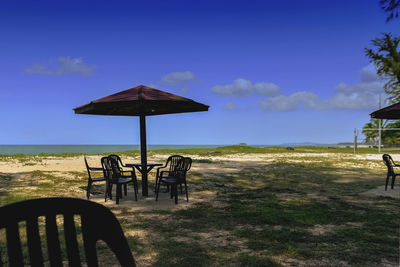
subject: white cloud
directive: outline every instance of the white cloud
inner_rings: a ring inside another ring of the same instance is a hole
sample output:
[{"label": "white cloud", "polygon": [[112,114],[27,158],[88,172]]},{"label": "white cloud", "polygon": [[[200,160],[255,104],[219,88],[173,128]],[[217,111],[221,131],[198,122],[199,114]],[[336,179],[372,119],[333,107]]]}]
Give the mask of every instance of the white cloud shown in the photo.
[{"label": "white cloud", "polygon": [[57,60],[57,65],[55,69],[51,69],[47,66],[39,64],[35,64],[27,68],[26,68],[25,72],[29,74],[53,75],[65,75],[74,73],[79,74],[83,76],[88,76],[93,75],[94,70],[96,66],[91,66],[83,63],[82,58],[76,58],[66,57],[60,56]]},{"label": "white cloud", "polygon": [[371,63],[361,69],[360,74],[360,82],[350,85],[345,83],[341,83],[334,88],[334,92],[337,93],[332,97],[318,102],[315,107],[317,109],[360,109],[358,110],[374,108],[378,107],[378,102],[379,94],[382,94],[384,92],[383,87],[383,81],[378,77],[375,66]]},{"label": "white cloud", "polygon": [[261,95],[269,97],[279,95],[281,90],[281,88],[277,85],[275,83],[269,82],[258,82],[254,83],[254,88],[255,92]]},{"label": "white cloud", "polygon": [[196,80],[196,77],[194,73],[190,71],[186,71],[182,72],[174,72],[164,75],[161,80],[162,83],[171,85],[182,84],[187,82]]},{"label": "white cloud", "polygon": [[235,104],[234,104],[230,102],[228,104],[227,102],[224,106],[225,109],[227,110],[231,110],[231,111],[236,109],[236,108]]},{"label": "white cloud", "polygon": [[303,106],[307,108],[313,108],[316,102],[319,98],[315,93],[303,91],[304,92],[298,92],[293,94],[289,96],[282,95],[274,96],[262,101],[260,101],[260,105],[263,110],[268,111],[291,111],[296,110]]},{"label": "white cloud", "polygon": [[252,81],[241,78],[233,80],[235,81],[231,84],[221,85],[217,85],[211,88],[213,92],[222,96],[235,97],[245,97],[250,95],[255,92],[261,95],[269,97],[279,95],[281,88],[274,83],[270,82],[256,82],[253,86]]},{"label": "white cloud", "polygon": [[381,82],[373,81],[375,82],[363,82],[357,83],[353,85],[348,85],[345,83],[341,83],[333,90],[337,93],[333,97],[323,100],[319,101],[315,106],[316,109],[367,109],[377,107],[378,103],[379,94],[383,93],[383,86]]},{"label": "white cloud", "polygon": [[189,89],[190,88],[185,88],[187,87],[180,89],[179,91],[183,93],[186,93]]},{"label": "white cloud", "polygon": [[46,66],[38,64],[35,64],[30,67],[26,68],[25,72],[28,74],[41,74],[52,75],[53,73],[53,71],[48,70],[48,68]]},{"label": "white cloud", "polygon": [[241,96],[248,96],[253,93],[253,86],[250,80],[246,80],[241,78],[237,78],[232,84],[222,85],[217,85],[211,88],[212,91],[217,94],[224,96],[234,97]]},{"label": "white cloud", "polygon": [[364,67],[363,67],[360,73],[360,81],[363,82],[372,82],[379,81],[381,80],[377,74],[376,68],[374,64],[372,63],[371,63]]},{"label": "white cloud", "polygon": [[316,110],[331,110],[340,109],[365,110],[373,108],[377,108],[379,95],[383,93],[383,83],[377,75],[374,65],[370,64],[361,69],[360,75],[360,82],[350,85],[343,83],[338,84],[334,89],[335,95],[332,97],[325,99],[321,99],[319,96],[312,92],[301,92],[295,93],[289,96],[281,95],[269,98],[260,102],[261,108],[266,111],[292,111],[303,107]]}]

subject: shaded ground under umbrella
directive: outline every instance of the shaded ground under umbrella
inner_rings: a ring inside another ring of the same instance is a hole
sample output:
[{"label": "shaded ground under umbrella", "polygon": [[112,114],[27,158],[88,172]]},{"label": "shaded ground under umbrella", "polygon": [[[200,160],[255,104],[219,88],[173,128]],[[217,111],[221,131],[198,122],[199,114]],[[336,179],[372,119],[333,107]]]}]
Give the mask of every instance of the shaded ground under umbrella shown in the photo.
[{"label": "shaded ground under umbrella", "polygon": [[190,99],[179,96],[159,90],[142,85],[107,96],[93,101],[87,104],[74,108],[76,114],[108,115],[119,116],[140,116],[140,140],[141,148],[142,182],[142,196],[148,196],[147,177],[147,166],[146,123],[145,116],[168,114],[204,111],[208,111],[209,106],[194,101]]}]

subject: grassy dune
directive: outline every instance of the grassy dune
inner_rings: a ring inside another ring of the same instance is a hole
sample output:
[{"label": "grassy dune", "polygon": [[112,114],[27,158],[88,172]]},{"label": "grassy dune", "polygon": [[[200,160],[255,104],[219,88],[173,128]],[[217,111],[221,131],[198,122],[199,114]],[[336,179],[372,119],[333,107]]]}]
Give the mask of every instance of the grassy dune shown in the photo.
[{"label": "grassy dune", "polygon": [[[182,205],[172,210],[159,210],[155,209],[135,211],[123,205],[118,206],[114,204],[110,206],[122,225],[138,266],[399,266],[399,251],[400,199],[366,194],[364,193],[384,184],[385,169],[382,161],[353,157],[351,148],[326,148],[304,147],[289,151],[284,148],[258,148],[233,146],[213,149],[162,150],[149,152],[150,159],[153,155],[187,154],[194,155],[194,167],[188,175],[190,192],[203,196],[202,200],[187,206]],[[68,196],[85,197],[86,172],[73,170],[66,172],[36,170],[19,176],[9,173],[0,173],[0,205],[24,199],[48,196]],[[73,155],[42,155],[38,157],[18,155],[0,157],[1,161],[17,162],[21,164],[41,164],[46,157],[69,157]],[[243,161],[239,164],[225,156],[257,155],[262,157],[265,153],[265,161]],[[99,244],[103,266],[111,266],[113,257],[104,244]],[[359,149],[361,154],[376,153],[376,149]],[[138,151],[118,153],[123,156],[138,156]],[[93,189],[93,194],[103,194],[102,184]],[[0,246],[4,249],[4,231],[0,232]],[[214,169],[234,171],[205,171]]]}]

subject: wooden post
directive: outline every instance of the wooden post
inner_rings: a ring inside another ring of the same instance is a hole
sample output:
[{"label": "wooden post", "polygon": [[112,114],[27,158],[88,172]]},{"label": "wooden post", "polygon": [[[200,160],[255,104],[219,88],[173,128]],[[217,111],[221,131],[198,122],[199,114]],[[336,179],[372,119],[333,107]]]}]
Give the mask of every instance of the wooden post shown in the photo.
[{"label": "wooden post", "polygon": [[148,191],[147,170],[147,154],[146,133],[146,122],[145,115],[140,115],[140,133],[141,153],[141,159],[142,169],[141,173],[142,177],[142,196],[148,196]]},{"label": "wooden post", "polygon": [[354,132],[354,154],[356,154],[357,150],[357,130],[355,127]]},{"label": "wooden post", "polygon": [[[379,135],[378,139],[379,137],[378,148],[378,153],[381,153],[381,133],[382,121],[383,120],[379,119]],[[381,93],[379,96],[379,109],[381,109]]]}]

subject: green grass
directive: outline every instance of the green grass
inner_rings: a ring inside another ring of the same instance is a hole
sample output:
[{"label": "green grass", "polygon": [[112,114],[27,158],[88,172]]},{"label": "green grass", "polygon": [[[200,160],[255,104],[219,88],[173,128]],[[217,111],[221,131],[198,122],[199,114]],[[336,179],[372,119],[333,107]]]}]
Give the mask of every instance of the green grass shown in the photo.
[{"label": "green grass", "polygon": [[193,159],[192,162],[195,163],[214,163],[214,161],[210,159]]},{"label": "green grass", "polygon": [[[233,146],[214,149],[191,149],[172,154],[208,155],[206,159],[195,159],[188,177],[191,194],[205,195],[211,191],[213,195],[186,208],[178,204],[178,210],[157,210],[133,211],[128,207],[112,205],[111,210],[115,212],[126,235],[134,256],[139,264],[154,266],[290,266],[294,265],[313,266],[380,266],[386,263],[397,266],[399,258],[400,199],[368,195],[363,193],[384,184],[385,169],[382,161],[358,159],[351,155],[352,149],[335,149],[309,147],[297,148],[293,151],[288,151],[284,148],[258,148]],[[85,197],[86,172],[69,171],[71,172],[53,172],[35,171],[19,176],[0,173],[0,205],[28,198],[44,196],[70,196]],[[231,172],[215,173],[201,171],[208,167],[234,167],[234,162],[213,160],[211,151],[220,151],[220,155],[239,153],[281,153],[274,161],[250,163]],[[100,245],[102,263],[112,265],[112,254],[104,245]],[[332,156],[325,157],[317,153],[326,153],[333,149]],[[300,152],[309,155],[295,158],[291,155]],[[94,188],[100,195],[103,191],[102,185]],[[27,162],[33,161],[27,156]],[[161,151],[167,154],[171,151]]]}]

